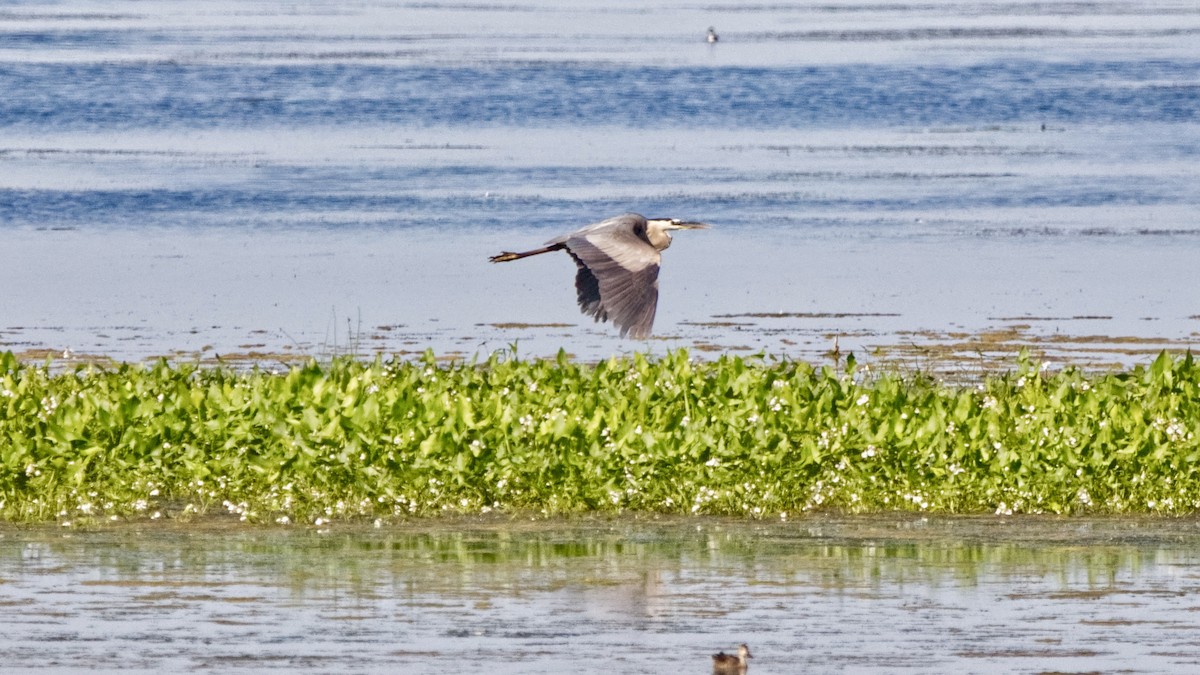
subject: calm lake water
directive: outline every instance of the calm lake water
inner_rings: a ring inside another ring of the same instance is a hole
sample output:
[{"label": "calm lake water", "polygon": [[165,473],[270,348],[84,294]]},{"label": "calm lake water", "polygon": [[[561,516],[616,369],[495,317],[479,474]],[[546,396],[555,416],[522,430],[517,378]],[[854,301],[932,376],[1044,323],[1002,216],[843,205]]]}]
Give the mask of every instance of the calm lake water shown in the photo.
[{"label": "calm lake water", "polygon": [[1195,672],[1200,663],[1200,525],[1195,521],[1004,518],[813,518],[798,523],[768,524],[716,520],[438,523],[387,530],[336,527],[324,532],[160,525],[87,532],[0,529],[0,604],[6,612],[0,647],[12,672],[217,672],[710,673],[710,654],[748,641],[754,654],[751,673],[880,673]]},{"label": "calm lake water", "polygon": [[[961,336],[999,332],[1075,359],[1116,343],[1100,361],[1192,345],[1200,328],[1193,269],[1200,247],[1200,7],[1190,0],[1139,2],[865,2],[722,4],[618,2],[418,3],[149,2],[0,3],[0,231],[5,253],[0,272],[0,348],[141,358],[424,351],[465,357],[518,344],[525,355],[566,350],[588,358],[685,345],[716,352],[750,349],[814,359],[840,335],[842,350],[943,345],[971,353]],[[681,235],[665,260],[656,342],[623,342],[575,311],[572,263],[564,256],[493,268],[485,259],[503,248],[531,247],[556,234],[626,210],[707,220],[715,230]],[[702,39],[711,24],[722,37],[716,45]]]}]

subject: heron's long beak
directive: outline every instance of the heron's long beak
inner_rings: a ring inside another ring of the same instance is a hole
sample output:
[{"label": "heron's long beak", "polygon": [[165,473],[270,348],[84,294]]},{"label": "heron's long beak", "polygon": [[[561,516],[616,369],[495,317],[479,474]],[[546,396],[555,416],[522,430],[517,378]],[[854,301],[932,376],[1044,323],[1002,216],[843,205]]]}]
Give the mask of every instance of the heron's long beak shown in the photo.
[{"label": "heron's long beak", "polygon": [[710,229],[711,225],[699,222],[681,222],[677,223],[672,223],[666,228],[673,230],[698,229]]}]

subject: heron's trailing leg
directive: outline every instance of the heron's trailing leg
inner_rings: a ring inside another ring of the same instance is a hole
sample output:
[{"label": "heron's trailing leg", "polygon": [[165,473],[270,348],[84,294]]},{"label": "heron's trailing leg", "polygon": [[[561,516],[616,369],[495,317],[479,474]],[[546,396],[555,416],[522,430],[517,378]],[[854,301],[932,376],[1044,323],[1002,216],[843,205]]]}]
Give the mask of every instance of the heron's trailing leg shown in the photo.
[{"label": "heron's trailing leg", "polygon": [[553,251],[561,251],[566,248],[566,244],[552,244],[544,249],[535,249],[532,251],[528,251],[521,253],[515,253],[511,251],[502,251],[499,256],[493,256],[488,259],[494,263],[505,263],[511,261],[520,261],[521,258],[527,258],[530,256],[536,256]]}]

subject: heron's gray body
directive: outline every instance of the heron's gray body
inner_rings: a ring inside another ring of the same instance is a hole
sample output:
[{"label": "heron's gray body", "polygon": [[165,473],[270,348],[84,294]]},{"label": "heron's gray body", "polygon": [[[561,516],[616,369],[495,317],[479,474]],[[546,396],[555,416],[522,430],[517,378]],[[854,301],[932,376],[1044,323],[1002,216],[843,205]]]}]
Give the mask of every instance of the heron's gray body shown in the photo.
[{"label": "heron's gray body", "polygon": [[492,262],[504,262],[562,249],[569,253],[577,265],[576,286],[578,301],[582,312],[600,321],[610,321],[619,328],[622,336],[643,339],[649,337],[655,317],[658,297],[658,276],[661,260],[660,252],[671,246],[670,230],[706,228],[705,224],[669,219],[648,219],[639,214],[628,213],[587,226],[577,231],[549,240],[544,248],[522,253],[505,252],[491,258]]}]

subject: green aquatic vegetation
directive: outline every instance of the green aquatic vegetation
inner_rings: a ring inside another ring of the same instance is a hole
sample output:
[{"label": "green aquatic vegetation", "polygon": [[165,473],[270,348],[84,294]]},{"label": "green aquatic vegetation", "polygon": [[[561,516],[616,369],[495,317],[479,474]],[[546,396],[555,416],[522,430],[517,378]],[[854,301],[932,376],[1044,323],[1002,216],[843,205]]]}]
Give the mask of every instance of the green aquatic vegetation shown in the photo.
[{"label": "green aquatic vegetation", "polygon": [[430,354],[418,361],[342,359],[275,372],[177,364],[81,366],[69,371],[22,363],[11,354],[0,354],[0,518],[11,521],[87,522],[227,513],[252,522],[324,523],[340,519],[423,516],[440,513],[628,511],[786,518],[814,510],[973,513],[1189,513],[1199,508],[1200,372],[1190,355],[1162,354],[1150,364],[1119,372],[1087,373],[1073,368],[1053,369],[1023,356],[1013,370],[969,384],[945,384],[923,374],[877,373],[852,362],[838,368],[759,356],[697,361],[679,350],[660,358],[636,356],[587,364],[568,359],[522,360],[498,354],[484,361],[441,364]]}]

